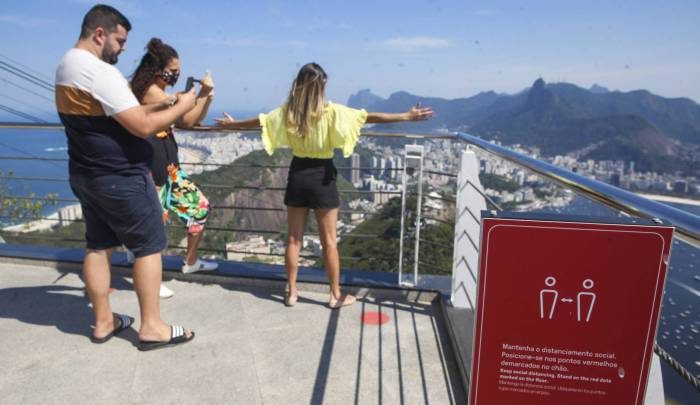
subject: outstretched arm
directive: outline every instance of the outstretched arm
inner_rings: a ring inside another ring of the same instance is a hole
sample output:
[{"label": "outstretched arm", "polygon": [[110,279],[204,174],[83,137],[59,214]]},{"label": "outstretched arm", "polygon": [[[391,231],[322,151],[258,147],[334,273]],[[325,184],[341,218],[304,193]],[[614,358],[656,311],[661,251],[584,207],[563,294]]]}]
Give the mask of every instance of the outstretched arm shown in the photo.
[{"label": "outstretched arm", "polygon": [[250,118],[245,120],[237,121],[232,117],[228,114],[224,112],[224,118],[215,119],[217,127],[221,129],[232,129],[236,130],[255,129],[260,127],[260,121],[258,117]]},{"label": "outstretched arm", "polygon": [[432,108],[428,107],[422,108],[418,106],[414,106],[409,111],[402,113],[392,113],[368,112],[366,123],[386,123],[406,121],[415,121],[426,120],[432,117],[433,113]]}]

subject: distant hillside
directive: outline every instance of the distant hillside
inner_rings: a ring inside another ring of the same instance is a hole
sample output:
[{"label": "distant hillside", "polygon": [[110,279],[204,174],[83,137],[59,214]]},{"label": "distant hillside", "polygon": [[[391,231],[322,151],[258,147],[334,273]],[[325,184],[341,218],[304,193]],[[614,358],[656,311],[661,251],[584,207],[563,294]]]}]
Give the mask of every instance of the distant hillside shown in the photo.
[{"label": "distant hillside", "polygon": [[374,104],[384,101],[382,98],[372,93],[370,89],[363,89],[357,93],[350,96],[347,104],[350,106],[360,106],[363,108],[370,110],[374,109]]},{"label": "distant hillside", "polygon": [[472,97],[449,100],[440,98],[416,96],[406,92],[395,92],[387,100],[373,94],[367,89],[349,97],[348,105],[355,108],[364,108],[369,111],[392,112],[404,112],[418,103],[425,106],[431,106],[437,113],[431,121],[400,124],[383,125],[382,128],[391,129],[401,129],[417,131],[430,131],[441,128],[451,129],[463,127],[479,116],[482,109],[490,105],[500,97],[497,93],[493,92],[480,93]]},{"label": "distant hillside", "polygon": [[363,91],[361,97],[353,96],[348,100],[351,106],[391,112],[406,110],[418,101],[435,109],[436,117],[432,120],[420,123],[394,124],[388,128],[404,130],[429,131],[444,128],[452,130],[464,130],[487,139],[496,139],[509,144],[517,143],[536,146],[548,155],[584,151],[580,156],[596,158],[634,160],[640,170],[700,172],[696,156],[694,162],[692,154],[700,150],[700,106],[688,98],[668,99],[642,90],[623,93],[595,85],[588,90],[568,83],[546,84],[544,80],[538,78],[530,88],[513,95],[504,95],[491,92],[480,93],[472,97],[452,100],[420,97],[404,92],[393,93],[388,99],[382,99],[367,90]]},{"label": "distant hillside", "polygon": [[593,93],[598,94],[602,94],[609,93],[610,91],[608,88],[601,86],[597,84],[593,84],[589,89],[590,92]]},{"label": "distant hillside", "polygon": [[596,118],[624,114],[637,115],[645,119],[651,124],[670,137],[685,142],[700,144],[700,105],[687,98],[676,98],[670,99],[655,95],[645,90],[626,92],[615,91],[603,93],[591,92],[571,84],[564,83],[548,84],[546,89],[559,96],[562,101],[567,103],[591,118]]}]

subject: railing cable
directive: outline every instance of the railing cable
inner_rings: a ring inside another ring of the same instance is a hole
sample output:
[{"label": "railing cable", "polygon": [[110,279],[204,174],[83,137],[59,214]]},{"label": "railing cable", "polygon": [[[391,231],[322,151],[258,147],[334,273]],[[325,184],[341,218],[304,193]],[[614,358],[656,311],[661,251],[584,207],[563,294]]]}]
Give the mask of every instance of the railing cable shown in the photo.
[{"label": "railing cable", "polygon": [[674,358],[667,352],[657,343],[655,341],[654,346],[654,351],[669,366],[675,371],[685,380],[693,386],[696,390],[700,391],[700,380],[684,367]]},{"label": "railing cable", "polygon": [[45,90],[49,91],[53,93],[54,91],[54,84],[36,76],[5,62],[0,61],[0,69],[1,69],[40,87]]},{"label": "railing cable", "polygon": [[40,118],[34,116],[15,109],[4,105],[0,103],[0,109],[10,113],[17,116],[36,123],[48,123],[48,122]]}]

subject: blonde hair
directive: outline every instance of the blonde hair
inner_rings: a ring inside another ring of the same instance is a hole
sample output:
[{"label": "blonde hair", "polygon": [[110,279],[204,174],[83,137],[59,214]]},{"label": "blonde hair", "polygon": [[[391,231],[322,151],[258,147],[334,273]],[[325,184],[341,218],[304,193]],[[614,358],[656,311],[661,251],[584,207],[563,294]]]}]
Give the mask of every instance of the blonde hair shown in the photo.
[{"label": "blonde hair", "polygon": [[287,129],[290,133],[299,137],[303,137],[308,134],[313,125],[317,122],[323,112],[325,105],[325,84],[327,80],[327,75],[320,65],[313,63],[309,63],[302,66],[297,76],[292,85],[286,105],[286,125]]}]

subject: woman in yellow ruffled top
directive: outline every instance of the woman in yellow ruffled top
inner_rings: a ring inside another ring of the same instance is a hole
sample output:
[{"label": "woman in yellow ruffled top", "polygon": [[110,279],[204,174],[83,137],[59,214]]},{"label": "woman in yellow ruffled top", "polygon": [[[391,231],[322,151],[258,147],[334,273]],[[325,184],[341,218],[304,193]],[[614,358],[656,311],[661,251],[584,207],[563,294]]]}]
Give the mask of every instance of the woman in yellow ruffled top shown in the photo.
[{"label": "woman in yellow ruffled top", "polygon": [[432,116],[432,109],[415,107],[404,113],[374,113],[329,102],[325,98],[326,73],[317,63],[308,63],[302,67],[293,83],[286,103],[267,114],[261,114],[256,118],[237,121],[224,112],[224,118],[216,120],[219,127],[225,129],[253,129],[261,126],[261,135],[265,150],[271,155],[278,147],[290,147],[294,156],[290,165],[284,201],[288,215],[288,237],[285,255],[285,267],[288,278],[288,287],[284,305],[291,306],[296,303],[298,294],[296,285],[299,257],[309,210],[313,208],[317,221],[325,266],[330,286],[329,308],[338,308],[355,303],[354,295],[341,293],[339,281],[340,261],[337,247],[336,226],[340,202],[336,185],[337,172],[332,160],[335,148],[341,149],[344,156],[348,157],[352,154],[364,123],[383,123],[426,120]]}]

